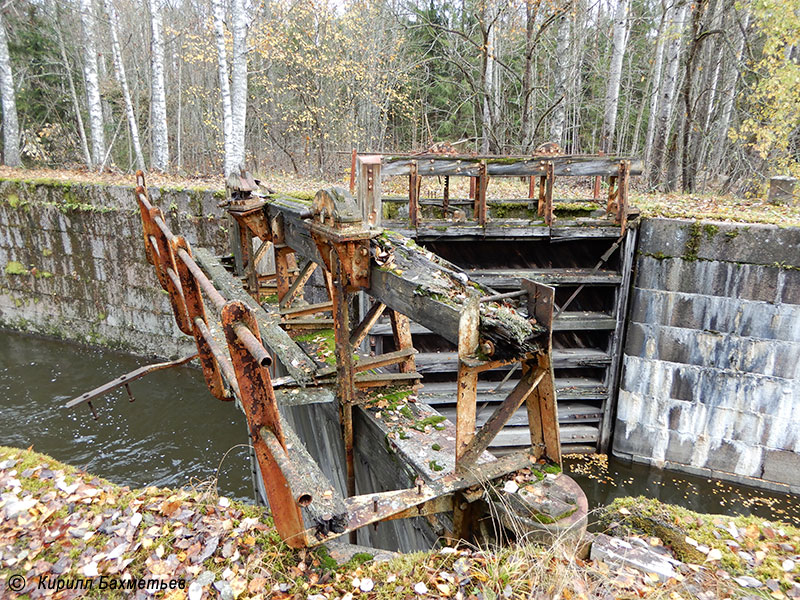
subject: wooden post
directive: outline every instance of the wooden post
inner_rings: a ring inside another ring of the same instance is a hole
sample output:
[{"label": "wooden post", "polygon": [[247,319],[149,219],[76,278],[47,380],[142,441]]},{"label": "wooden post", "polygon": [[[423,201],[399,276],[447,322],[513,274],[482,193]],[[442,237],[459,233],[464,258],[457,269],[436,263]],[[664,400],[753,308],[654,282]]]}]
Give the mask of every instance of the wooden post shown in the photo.
[{"label": "wooden post", "polygon": [[416,161],[412,161],[410,165],[409,176],[409,220],[412,228],[417,228],[421,220],[421,212],[419,204],[420,184],[420,177],[418,174],[418,166]]},{"label": "wooden post", "polygon": [[553,222],[553,206],[554,170],[554,163],[548,160],[545,164],[545,175],[540,178],[539,213],[544,219],[546,225],[551,226]]},{"label": "wooden post", "polygon": [[617,182],[618,176],[611,175],[613,176],[609,176],[608,183],[609,187],[608,192],[608,196],[606,210],[608,216],[615,213],[615,205],[617,198]]},{"label": "wooden post", "polygon": [[479,174],[476,185],[476,193],[474,205],[474,217],[481,225],[485,225],[487,220],[487,194],[488,177],[486,165],[486,161],[483,159],[479,165]]},{"label": "wooden post", "polygon": [[355,189],[356,173],[357,151],[354,147],[351,154],[351,159],[350,182],[349,187],[351,195],[354,193]]},{"label": "wooden post", "polygon": [[477,390],[478,371],[468,366],[464,360],[474,358],[477,352],[479,343],[479,326],[480,320],[479,305],[479,297],[476,292],[467,301],[461,314],[459,324],[458,352],[459,364],[458,369],[456,441],[456,465],[475,434]]},{"label": "wooden post", "polygon": [[[597,174],[594,178],[593,191],[593,197],[595,200],[599,199],[600,194],[601,180],[601,176]],[[598,155],[602,156],[604,154],[601,150]]]},{"label": "wooden post", "polygon": [[627,220],[628,204],[629,183],[630,175],[630,161],[624,160],[620,162],[618,183],[617,204],[617,208],[615,222],[621,225],[621,235],[625,233]]},{"label": "wooden post", "polygon": [[358,173],[358,181],[357,202],[361,208],[363,222],[372,228],[381,227],[382,220],[381,157],[377,155],[371,155],[355,158],[354,167]]},{"label": "wooden post", "polygon": [[[393,337],[396,350],[404,350],[413,348],[413,344],[409,320],[407,316],[397,312],[392,309],[389,313],[393,333]],[[400,372],[405,373],[411,373],[416,370],[414,354],[413,354],[400,363],[399,368]]]},{"label": "wooden post", "polygon": [[443,218],[447,218],[447,213],[449,209],[449,176],[446,175],[444,178],[443,201]]},{"label": "wooden post", "polygon": [[536,176],[530,176],[529,179],[528,194],[528,198],[531,200],[535,199]]}]

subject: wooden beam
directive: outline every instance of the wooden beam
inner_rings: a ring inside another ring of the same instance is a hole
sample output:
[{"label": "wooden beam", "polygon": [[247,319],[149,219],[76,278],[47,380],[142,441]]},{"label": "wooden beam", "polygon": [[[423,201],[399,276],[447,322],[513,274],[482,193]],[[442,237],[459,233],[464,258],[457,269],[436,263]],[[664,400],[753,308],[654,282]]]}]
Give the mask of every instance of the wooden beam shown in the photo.
[{"label": "wooden beam", "polygon": [[370,357],[359,360],[354,367],[355,372],[358,373],[381,367],[399,363],[405,361],[408,357],[412,357],[417,351],[413,348],[407,348],[396,351],[382,354],[374,357]]},{"label": "wooden beam", "polygon": [[324,303],[313,304],[306,306],[302,306],[294,308],[289,308],[281,311],[281,316],[290,319],[297,317],[324,312],[329,312],[333,310],[334,306],[332,302],[322,302]]},{"label": "wooden beam", "polygon": [[[413,349],[413,343],[409,319],[405,315],[392,309],[389,314],[393,335],[393,339],[396,349],[403,350]],[[400,365],[400,372],[412,372],[416,370],[414,355],[416,350]]]},{"label": "wooden beam", "polygon": [[294,280],[287,293],[279,303],[279,309],[287,309],[291,304],[296,296],[302,291],[303,287],[318,266],[318,265],[309,259],[301,270],[299,274]]},{"label": "wooden beam", "polygon": [[475,435],[463,452],[458,463],[460,469],[467,468],[473,465],[481,454],[488,448],[491,442],[544,378],[546,373],[543,369],[530,369],[521,379],[505,400],[500,404],[487,421]]},{"label": "wooden beam", "polygon": [[478,177],[481,162],[486,161],[487,174],[491,177],[504,176],[536,176],[544,174],[545,162],[553,162],[555,176],[604,176],[617,175],[619,162],[623,160],[631,160],[631,175],[641,175],[643,171],[643,161],[618,155],[601,156],[597,155],[549,155],[521,157],[476,156],[468,155],[453,156],[431,155],[383,155],[382,160],[382,177],[409,175],[411,162],[417,163],[417,174],[421,176],[459,176]]},{"label": "wooden beam", "polygon": [[364,318],[355,329],[351,335],[350,340],[351,345],[355,348],[357,348],[368,334],[383,313],[386,308],[386,305],[380,302],[375,302],[370,308]]},{"label": "wooden beam", "polygon": [[[359,156],[357,160],[354,158],[353,166],[358,172],[357,204],[361,207],[363,221],[371,227],[380,227],[382,222],[382,208],[381,197],[382,193],[381,182],[381,162],[379,156],[371,155],[367,156]],[[351,194],[353,187],[351,183]]]}]

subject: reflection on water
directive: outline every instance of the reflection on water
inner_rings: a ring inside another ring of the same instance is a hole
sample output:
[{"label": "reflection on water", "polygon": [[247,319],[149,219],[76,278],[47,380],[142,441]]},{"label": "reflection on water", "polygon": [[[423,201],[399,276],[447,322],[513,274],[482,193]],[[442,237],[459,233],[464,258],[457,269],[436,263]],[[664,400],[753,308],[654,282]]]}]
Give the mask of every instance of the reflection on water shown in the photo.
[{"label": "reflection on water", "polygon": [[646,465],[626,462],[600,455],[588,456],[571,455],[564,458],[564,470],[579,483],[587,495],[591,509],[610,503],[616,498],[626,496],[644,496],[704,513],[734,515],[753,515],[772,520],[778,520],[800,527],[800,505],[796,496],[769,492],[741,485],[652,468]]},{"label": "reflection on water", "polygon": [[186,486],[215,476],[219,467],[218,492],[242,499],[252,499],[252,488],[247,447],[234,447],[247,441],[243,414],[231,403],[222,403],[209,395],[200,370],[182,366],[154,373],[129,385],[137,401],[130,403],[123,387],[94,401],[99,420],[95,422],[85,404],[68,411],[62,408],[66,401],[151,361],[129,356],[0,330],[0,445],[35,449],[56,459],[117,483],[133,486]]}]

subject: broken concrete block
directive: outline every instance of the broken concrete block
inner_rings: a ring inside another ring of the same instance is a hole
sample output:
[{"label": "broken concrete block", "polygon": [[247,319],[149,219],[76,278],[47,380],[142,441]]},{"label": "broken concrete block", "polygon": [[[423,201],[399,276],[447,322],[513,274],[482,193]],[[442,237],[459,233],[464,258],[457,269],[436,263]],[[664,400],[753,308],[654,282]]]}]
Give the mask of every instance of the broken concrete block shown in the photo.
[{"label": "broken concrete block", "polygon": [[650,547],[645,543],[638,543],[639,540],[629,540],[613,537],[603,534],[598,534],[591,547],[590,558],[594,560],[601,560],[610,564],[630,567],[648,573],[655,573],[661,581],[666,581],[677,576],[676,567],[682,563]]}]

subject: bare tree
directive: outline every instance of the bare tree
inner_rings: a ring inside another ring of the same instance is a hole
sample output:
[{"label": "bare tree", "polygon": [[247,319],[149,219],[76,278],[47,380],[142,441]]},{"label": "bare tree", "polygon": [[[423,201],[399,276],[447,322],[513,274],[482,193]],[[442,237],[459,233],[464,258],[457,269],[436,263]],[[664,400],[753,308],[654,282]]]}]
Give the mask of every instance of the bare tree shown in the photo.
[{"label": "bare tree", "polygon": [[245,11],[243,0],[232,0],[231,9],[233,44],[231,90],[232,135],[231,152],[231,163],[234,169],[243,167],[245,162],[245,139],[247,106],[248,80],[247,33],[249,23],[249,18]]},{"label": "bare tree", "polygon": [[94,9],[92,0],[80,0],[81,21],[83,32],[84,54],[83,68],[86,90],[91,142],[91,157],[93,166],[99,167],[104,163],[106,151],[105,147],[104,124],[99,84],[97,59]]},{"label": "bare tree", "polygon": [[151,16],[151,97],[152,164],[153,168],[162,172],[168,170],[169,160],[169,152],[164,69],[164,44],[162,26],[162,0],[149,0]]},{"label": "bare tree", "polygon": [[20,166],[19,131],[13,75],[2,13],[0,11],[0,90],[2,97],[3,125],[3,163],[9,166]]},{"label": "bare tree", "polygon": [[126,113],[137,167],[142,170],[146,168],[141,146],[138,127],[122,56],[118,36],[118,18],[112,0],[104,0],[106,11],[109,19],[109,23],[115,76],[122,90]]},{"label": "bare tree", "polygon": [[232,149],[232,113],[230,84],[224,21],[225,17],[225,6],[223,0],[212,0],[213,19],[217,56],[219,84],[222,106],[224,154],[224,173],[227,178],[234,170]]},{"label": "bare tree", "polygon": [[650,95],[648,124],[647,129],[644,148],[644,163],[649,164],[652,151],[653,140],[659,107],[664,53],[666,43],[665,27],[673,13],[672,6],[665,4],[671,0],[662,0],[662,5],[661,18],[657,32],[655,55],[651,79],[651,91]]},{"label": "bare tree", "polygon": [[564,8],[559,17],[556,45],[556,53],[553,80],[555,81],[550,132],[550,141],[561,144],[566,120],[566,98],[569,67],[568,62],[571,20],[567,17],[568,10]]},{"label": "bare tree", "polygon": [[671,127],[672,113],[676,96],[682,41],[682,34],[687,7],[685,3],[673,9],[674,18],[673,25],[669,30],[670,42],[668,47],[666,72],[662,81],[659,105],[659,110],[653,144],[649,180],[651,186],[655,186],[660,180]]},{"label": "bare tree", "polygon": [[613,23],[612,51],[605,97],[603,125],[601,136],[601,149],[607,153],[611,153],[614,145],[623,61],[629,32],[628,19],[628,0],[618,0]]}]

